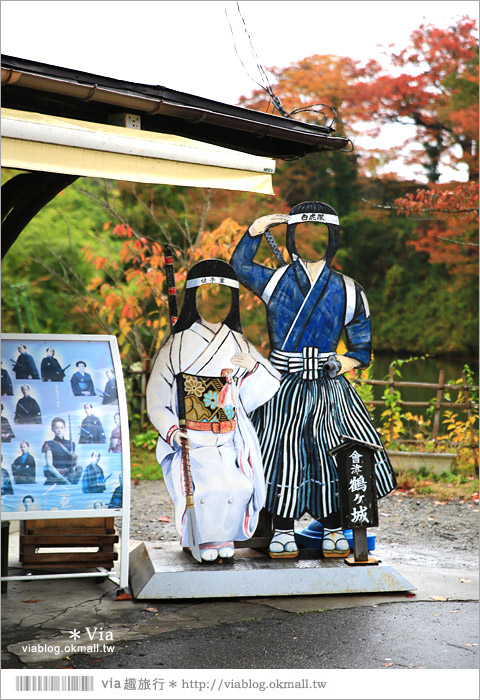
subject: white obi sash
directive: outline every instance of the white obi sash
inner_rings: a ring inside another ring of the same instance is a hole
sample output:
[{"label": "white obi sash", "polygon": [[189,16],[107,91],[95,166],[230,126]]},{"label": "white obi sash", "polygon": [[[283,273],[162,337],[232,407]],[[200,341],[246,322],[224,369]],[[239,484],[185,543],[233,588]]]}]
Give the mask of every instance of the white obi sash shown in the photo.
[{"label": "white obi sash", "polygon": [[302,352],[292,352],[275,349],[271,353],[269,358],[274,367],[282,372],[295,373],[302,372],[302,379],[309,380],[314,380],[318,379],[322,370],[323,366],[327,360],[335,351],[325,352],[319,352],[318,347],[308,346],[302,349]]}]

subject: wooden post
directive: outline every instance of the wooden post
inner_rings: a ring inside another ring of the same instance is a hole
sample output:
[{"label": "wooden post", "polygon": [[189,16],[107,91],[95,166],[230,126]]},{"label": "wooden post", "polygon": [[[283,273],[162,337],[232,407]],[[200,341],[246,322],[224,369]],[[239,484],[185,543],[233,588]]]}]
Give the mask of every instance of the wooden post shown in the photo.
[{"label": "wooden post", "polygon": [[438,433],[440,416],[440,412],[444,389],[444,370],[442,369],[439,373],[438,387],[437,392],[435,406],[432,436],[435,446],[438,438]]},{"label": "wooden post", "polygon": [[140,424],[143,429],[145,424],[146,406],[146,395],[147,379],[149,372],[149,359],[142,359],[141,384],[141,393],[140,420]]},{"label": "wooden post", "polygon": [[375,475],[374,452],[381,449],[376,445],[342,435],[344,442],[328,452],[336,461],[339,480],[341,523],[344,530],[351,529],[353,534],[353,557],[346,557],[345,562],[350,565],[377,565],[379,561],[369,556],[368,548],[367,527],[378,527],[378,516],[377,497],[375,483]]},{"label": "wooden post", "polygon": [[[9,529],[10,521],[2,521],[1,524],[1,576],[4,577],[8,576],[8,566],[9,544]],[[1,581],[1,594],[7,593],[8,581]]]},{"label": "wooden post", "polygon": [[355,562],[368,562],[369,558],[367,538],[367,532],[366,528],[354,528],[353,531],[354,559]]},{"label": "wooden post", "polygon": [[[390,365],[389,368],[389,390],[390,394],[394,394],[394,370],[392,365]],[[390,419],[390,442],[393,442],[394,436],[394,420],[392,416]]]}]

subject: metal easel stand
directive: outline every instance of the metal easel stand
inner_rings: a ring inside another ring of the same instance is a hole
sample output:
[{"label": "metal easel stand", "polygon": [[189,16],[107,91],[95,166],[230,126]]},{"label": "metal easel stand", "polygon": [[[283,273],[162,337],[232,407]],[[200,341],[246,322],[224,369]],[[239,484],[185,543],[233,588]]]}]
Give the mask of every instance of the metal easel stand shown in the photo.
[{"label": "metal easel stand", "polygon": [[[129,579],[129,537],[130,521],[129,500],[130,496],[128,483],[126,495],[128,506],[118,514],[122,521],[122,533],[120,537],[120,549],[119,572],[108,570],[101,566],[97,567],[95,571],[39,574],[34,574],[27,572],[22,575],[2,575],[0,578],[2,585],[2,594],[7,591],[8,582],[19,581],[46,580],[84,578],[104,578],[110,580],[122,589],[128,589]],[[95,516],[106,516],[110,517],[115,515],[115,511],[109,510],[97,510]],[[8,540],[2,542],[2,548],[6,547],[8,558]],[[2,561],[2,574],[6,574],[9,568],[4,566]],[[44,568],[48,568],[47,564]]]},{"label": "metal easel stand", "polygon": [[108,578],[120,586],[120,579],[116,573],[108,571],[100,567],[97,572],[82,572],[58,574],[34,574],[26,573],[20,576],[9,576],[1,577],[2,582],[34,580],[60,579],[83,578],[93,577],[96,578],[103,577]]}]

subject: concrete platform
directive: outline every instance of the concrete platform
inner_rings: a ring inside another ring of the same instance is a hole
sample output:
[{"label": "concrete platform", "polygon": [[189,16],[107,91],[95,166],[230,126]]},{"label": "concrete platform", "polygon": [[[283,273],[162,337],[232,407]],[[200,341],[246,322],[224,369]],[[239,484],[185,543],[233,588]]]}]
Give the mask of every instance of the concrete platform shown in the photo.
[{"label": "concrete platform", "polygon": [[300,557],[296,559],[273,560],[255,550],[243,549],[236,550],[234,562],[228,563],[199,564],[193,560],[190,554],[183,551],[178,544],[161,542],[147,542],[140,545],[130,553],[130,585],[135,599],[227,598],[253,596],[291,596],[333,594],[386,593],[415,590],[414,586],[391,567],[382,564],[371,566],[349,566],[341,559],[328,561],[323,559]]}]

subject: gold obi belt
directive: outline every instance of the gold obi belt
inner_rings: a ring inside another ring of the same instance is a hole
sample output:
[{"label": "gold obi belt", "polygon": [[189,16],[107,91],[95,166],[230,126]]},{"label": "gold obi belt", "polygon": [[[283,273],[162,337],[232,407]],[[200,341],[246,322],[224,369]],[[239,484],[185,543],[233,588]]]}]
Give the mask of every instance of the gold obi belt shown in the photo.
[{"label": "gold obi belt", "polygon": [[230,389],[226,393],[225,405],[218,406],[218,401],[223,389],[224,394],[227,381],[227,377],[205,377],[184,373],[185,408],[186,412],[186,427],[193,430],[210,431],[214,433],[227,433],[236,429],[236,408],[232,403],[233,393]]}]

